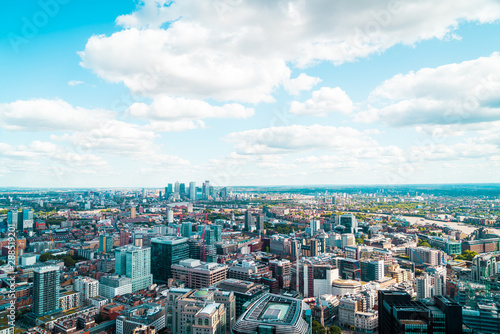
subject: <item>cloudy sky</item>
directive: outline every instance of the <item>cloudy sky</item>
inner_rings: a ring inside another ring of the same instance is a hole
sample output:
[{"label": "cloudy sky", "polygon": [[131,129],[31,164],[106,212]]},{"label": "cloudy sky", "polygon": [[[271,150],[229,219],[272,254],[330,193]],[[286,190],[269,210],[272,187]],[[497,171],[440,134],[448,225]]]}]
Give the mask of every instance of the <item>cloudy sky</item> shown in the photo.
[{"label": "cloudy sky", "polygon": [[214,185],[379,184],[500,182],[500,2],[496,0],[441,0],[376,1],[284,0],[143,1],[41,0],[21,5],[16,1],[7,1],[0,15],[0,186],[49,187],[163,187],[166,183],[210,180]]}]

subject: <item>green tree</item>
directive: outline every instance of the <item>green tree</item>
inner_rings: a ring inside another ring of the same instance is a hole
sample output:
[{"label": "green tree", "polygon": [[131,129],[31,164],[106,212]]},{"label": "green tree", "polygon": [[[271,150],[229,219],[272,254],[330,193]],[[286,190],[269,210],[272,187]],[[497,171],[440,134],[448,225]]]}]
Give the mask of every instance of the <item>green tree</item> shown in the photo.
[{"label": "green tree", "polygon": [[69,268],[69,267],[73,267],[75,265],[76,261],[70,256],[65,256],[61,259],[63,259],[64,263],[65,266]]},{"label": "green tree", "polygon": [[341,334],[342,332],[340,327],[333,325],[331,327],[330,325],[329,332],[331,334]]},{"label": "green tree", "polygon": [[312,334],[326,334],[326,330],[325,327],[318,322],[314,320],[312,322]]},{"label": "green tree", "polygon": [[50,260],[54,259],[54,257],[51,253],[45,252],[47,253],[42,253],[39,258],[39,261],[42,262],[47,262],[45,261]]},{"label": "green tree", "polygon": [[364,239],[362,238],[356,238],[356,242],[359,244],[364,244]]}]

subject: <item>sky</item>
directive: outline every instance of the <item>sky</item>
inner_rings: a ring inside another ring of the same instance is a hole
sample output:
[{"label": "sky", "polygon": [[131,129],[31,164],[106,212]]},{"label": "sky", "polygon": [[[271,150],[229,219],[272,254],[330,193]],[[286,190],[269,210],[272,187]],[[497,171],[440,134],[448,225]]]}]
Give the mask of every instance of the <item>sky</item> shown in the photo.
[{"label": "sky", "polygon": [[0,185],[16,187],[163,187],[168,183],[210,180],[214,186],[263,185],[466,183],[500,183],[500,1],[496,0],[407,0],[336,0],[277,0],[145,1],[45,0],[22,2],[7,0],[0,14]]}]

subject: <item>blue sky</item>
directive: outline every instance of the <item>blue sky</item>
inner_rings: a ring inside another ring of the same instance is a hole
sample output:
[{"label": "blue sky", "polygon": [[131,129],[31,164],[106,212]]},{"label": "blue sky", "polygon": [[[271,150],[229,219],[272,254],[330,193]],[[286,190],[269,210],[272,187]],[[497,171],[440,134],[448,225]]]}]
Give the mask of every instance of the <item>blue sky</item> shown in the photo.
[{"label": "blue sky", "polygon": [[6,186],[47,187],[162,187],[165,183],[211,180],[215,185],[360,184],[500,182],[500,25],[500,4],[494,0],[466,1],[444,1],[437,5],[429,0],[401,1],[273,1],[216,0],[199,3],[192,1],[124,1],[86,1],[48,0],[31,2],[28,6],[6,1],[0,19],[0,183]]}]

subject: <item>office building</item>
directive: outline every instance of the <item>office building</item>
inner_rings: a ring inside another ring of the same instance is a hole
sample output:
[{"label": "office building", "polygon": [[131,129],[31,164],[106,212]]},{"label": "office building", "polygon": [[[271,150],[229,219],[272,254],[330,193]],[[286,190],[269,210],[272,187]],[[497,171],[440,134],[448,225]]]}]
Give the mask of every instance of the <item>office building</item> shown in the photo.
[{"label": "office building", "polygon": [[275,259],[269,261],[269,270],[271,271],[273,278],[277,279],[278,283],[279,289],[289,289],[291,280],[291,270],[292,264],[289,260],[285,259],[279,260]]},{"label": "office building", "polygon": [[153,276],[151,273],[151,247],[139,247],[131,245],[115,249],[115,275],[123,275],[131,279],[132,288],[132,292],[136,292],[140,290],[149,288],[152,284]]},{"label": "office building", "polygon": [[203,183],[202,188],[202,198],[205,199],[205,200],[210,198],[210,182],[207,180]]},{"label": "office building", "polygon": [[196,333],[215,334],[230,333],[230,329],[234,322],[235,316],[234,312],[235,306],[235,301],[234,294],[230,292],[215,291],[207,290],[194,290],[173,288],[168,291],[165,303],[166,311],[166,326],[174,333]]},{"label": "office building", "polygon": [[356,242],[354,234],[342,234],[341,237],[341,242],[342,248],[344,248],[348,246],[352,246],[356,245]]},{"label": "office building", "polygon": [[342,279],[361,280],[361,275],[360,262],[359,260],[344,258],[346,259],[340,259],[339,262],[339,275]]},{"label": "office building", "polygon": [[38,317],[54,313],[60,311],[59,302],[60,277],[59,266],[46,266],[33,269],[33,306],[32,311],[36,317]]},{"label": "office building", "polygon": [[378,290],[379,333],[389,334],[406,333],[472,333],[463,323],[462,318],[462,307],[457,303],[445,296],[435,296],[435,305],[425,304],[419,301],[412,301],[410,295],[406,292],[398,291]]},{"label": "office building", "polygon": [[409,255],[410,261],[415,263],[416,265],[433,266],[437,266],[441,264],[442,256],[442,252],[436,249],[428,247],[416,247],[414,248],[409,248]]},{"label": "office building", "polygon": [[302,316],[305,312],[304,305],[301,300],[272,294],[267,294],[254,303],[236,322],[231,332],[235,334],[260,333],[286,333],[305,334],[309,332],[309,325]]},{"label": "office building", "polygon": [[190,182],[189,189],[189,199],[192,201],[196,201],[196,192],[197,194],[196,187],[196,182]]},{"label": "office building", "polygon": [[245,218],[244,223],[246,232],[247,231],[252,231],[255,227],[254,217],[253,216],[251,211],[249,210],[248,209],[245,213]]},{"label": "office building", "polygon": [[183,222],[181,225],[181,236],[185,238],[189,238],[193,234],[192,227],[192,222]]},{"label": "office building", "polygon": [[99,295],[109,299],[110,300],[117,296],[132,293],[132,283],[131,278],[123,276],[105,276],[101,277],[99,287]]},{"label": "office building", "polygon": [[180,194],[180,183],[177,181],[176,181],[174,186],[174,190],[175,194]]},{"label": "office building", "polygon": [[170,266],[177,264],[181,261],[189,258],[189,247],[187,242],[187,238],[168,236],[153,238],[151,241],[152,254],[151,259],[153,276],[155,281],[162,283],[167,283],[168,279],[174,277]]},{"label": "office building", "polygon": [[182,196],[183,195],[187,192],[186,191],[185,183],[180,183],[179,188],[179,192]]},{"label": "office building", "polygon": [[339,270],[333,266],[327,265],[318,265],[304,264],[304,297],[314,297],[319,296],[325,294],[332,294],[332,284],[334,281],[339,279]]},{"label": "office building", "polygon": [[497,268],[497,264],[495,255],[489,254],[480,254],[475,256],[472,260],[471,273],[471,277],[473,281],[479,282],[484,279],[488,279],[497,273],[496,268]]},{"label": "office building", "polygon": [[188,288],[206,288],[224,280],[227,278],[227,273],[228,267],[222,264],[201,262],[195,259],[188,259],[179,261],[179,264],[172,264],[171,269],[173,274],[173,278],[184,282]]},{"label": "office building", "polygon": [[356,217],[352,214],[344,214],[339,217],[339,223],[343,228],[343,233],[353,234],[357,233],[358,227],[358,223]]},{"label": "office building", "polygon": [[365,282],[376,281],[381,280],[384,276],[384,260],[363,260],[360,262],[361,276],[361,280]]},{"label": "office building", "polygon": [[116,319],[116,334],[132,334],[137,327],[148,326],[154,327],[158,331],[159,331],[165,328],[165,310],[163,307],[156,304],[143,304],[123,311],[122,315],[118,316]]},{"label": "office building", "polygon": [[233,279],[227,279],[214,285],[215,288],[225,291],[232,292],[234,293],[236,304],[236,318],[243,314],[246,309],[255,301],[264,295],[269,293],[269,287],[261,284],[256,284],[252,282],[245,281]]}]

